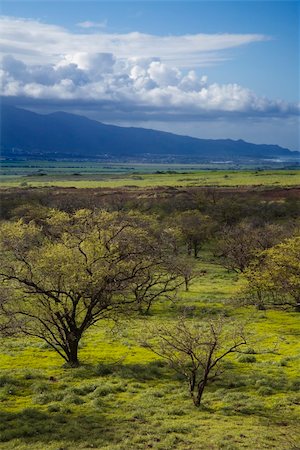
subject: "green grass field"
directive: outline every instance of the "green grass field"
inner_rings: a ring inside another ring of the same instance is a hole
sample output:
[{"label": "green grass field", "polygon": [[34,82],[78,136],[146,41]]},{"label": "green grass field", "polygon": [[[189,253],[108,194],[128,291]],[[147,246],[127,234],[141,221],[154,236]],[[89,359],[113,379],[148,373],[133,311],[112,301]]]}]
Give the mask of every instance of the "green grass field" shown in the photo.
[{"label": "green grass field", "polygon": [[165,186],[226,186],[230,187],[239,186],[265,186],[269,187],[284,186],[294,186],[300,184],[300,170],[229,170],[222,164],[223,170],[216,170],[216,166],[211,167],[207,166],[204,171],[202,165],[177,165],[167,164],[163,165],[139,164],[111,164],[80,162],[68,162],[26,161],[15,162],[7,161],[2,163],[0,187],[46,187],[53,186],[87,188],[106,187],[123,187],[127,186],[142,187]]},{"label": "green grass field", "polygon": [[299,313],[276,311],[259,312],[252,308],[235,308],[230,301],[242,284],[242,279],[211,262],[206,254],[199,262],[199,267],[208,271],[191,286],[190,292],[179,292],[176,302],[156,304],[147,320],[151,323],[174,320],[175,316],[186,306],[192,307],[195,318],[204,318],[222,312],[246,322],[250,335],[250,346],[257,352],[247,356],[233,355],[227,363],[227,370],[217,382],[206,389],[200,410],[194,407],[189,397],[187,385],[163,361],[146,349],[138,345],[136,337],[144,335],[145,319],[136,317],[112,329],[111,323],[104,322],[89,332],[83,339],[80,351],[82,366],[76,369],[63,368],[61,359],[39,340],[8,338],[1,340],[0,375],[0,449],[64,450],[93,448],[110,450],[155,449],[207,450],[212,449],[258,449],[299,450],[300,389],[299,366],[300,360]]}]

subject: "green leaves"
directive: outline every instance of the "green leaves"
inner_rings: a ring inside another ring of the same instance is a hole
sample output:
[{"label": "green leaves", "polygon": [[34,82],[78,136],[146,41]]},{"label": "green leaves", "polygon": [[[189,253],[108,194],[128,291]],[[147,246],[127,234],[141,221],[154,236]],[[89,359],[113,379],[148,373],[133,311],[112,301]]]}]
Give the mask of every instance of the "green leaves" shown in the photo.
[{"label": "green leaves", "polygon": [[247,283],[246,294],[251,297],[252,296],[254,302],[257,301],[264,304],[270,304],[274,306],[293,306],[297,308],[300,303],[300,237],[296,236],[260,253],[258,259],[251,265],[246,273]]},{"label": "green leaves", "polygon": [[22,332],[42,338],[65,358],[69,362],[78,364],[77,355],[78,342],[85,331],[104,317],[140,309],[145,304],[148,311],[153,300],[174,290],[178,284],[174,281],[181,276],[172,269],[170,262],[170,254],[173,250],[169,241],[164,240],[164,234],[155,219],[136,213],[125,214],[103,211],[97,212],[85,209],[70,214],[54,210],[37,225],[32,221],[26,224],[21,221],[2,224],[0,228],[0,244],[4,262],[0,274],[7,285],[14,288],[15,296],[6,302],[6,313],[22,321]]}]

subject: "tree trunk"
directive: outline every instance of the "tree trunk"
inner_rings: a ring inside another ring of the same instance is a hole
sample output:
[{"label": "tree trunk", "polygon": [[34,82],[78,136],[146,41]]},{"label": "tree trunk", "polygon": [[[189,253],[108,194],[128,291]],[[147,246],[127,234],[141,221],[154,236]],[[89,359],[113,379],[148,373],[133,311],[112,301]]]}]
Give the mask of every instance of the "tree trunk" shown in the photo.
[{"label": "tree trunk", "polygon": [[76,337],[74,333],[72,331],[68,336],[68,355],[67,353],[68,359],[68,364],[72,367],[77,367],[80,365],[78,357],[78,353],[79,337]]},{"label": "tree trunk", "polygon": [[197,395],[193,397],[194,405],[197,407],[199,407],[201,403],[202,398],[205,387],[208,381],[204,380],[202,382],[198,384],[197,391]]},{"label": "tree trunk", "polygon": [[194,246],[194,258],[197,258],[198,254],[197,246],[195,244]]},{"label": "tree trunk", "polygon": [[256,306],[257,311],[258,310],[265,311],[266,309],[266,307],[261,303],[257,303]]},{"label": "tree trunk", "polygon": [[194,258],[198,258],[199,250],[200,250],[199,245],[197,242],[194,242],[193,246],[194,248]]},{"label": "tree trunk", "polygon": [[149,301],[147,305],[147,307],[145,311],[145,314],[148,315],[152,304],[152,301]]},{"label": "tree trunk", "polygon": [[189,281],[188,277],[184,277],[185,289],[186,292],[190,291],[189,290]]}]

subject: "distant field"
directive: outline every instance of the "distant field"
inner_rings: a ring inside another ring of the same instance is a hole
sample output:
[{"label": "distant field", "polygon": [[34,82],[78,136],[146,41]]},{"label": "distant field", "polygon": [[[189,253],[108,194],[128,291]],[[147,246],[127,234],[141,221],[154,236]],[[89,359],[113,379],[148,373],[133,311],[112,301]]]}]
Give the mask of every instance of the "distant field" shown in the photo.
[{"label": "distant field", "polygon": [[161,165],[141,164],[111,164],[84,162],[18,161],[2,162],[0,187],[46,187],[53,186],[87,188],[132,186],[137,187],[166,186],[262,186],[295,186],[300,184],[300,170],[254,170],[229,170],[224,164],[216,169],[216,164],[213,169],[209,166],[193,165],[182,165],[165,164]]}]

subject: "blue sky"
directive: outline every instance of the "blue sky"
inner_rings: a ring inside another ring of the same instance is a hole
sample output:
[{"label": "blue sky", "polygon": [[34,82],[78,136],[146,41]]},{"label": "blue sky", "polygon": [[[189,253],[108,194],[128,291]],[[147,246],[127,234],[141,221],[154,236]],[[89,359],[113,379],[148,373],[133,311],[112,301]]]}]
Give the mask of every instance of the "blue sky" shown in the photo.
[{"label": "blue sky", "polygon": [[127,126],[133,125],[155,128],[199,137],[244,139],[252,142],[277,144],[299,150],[299,1],[134,1],[33,1],[2,1],[2,51],[4,79],[2,95],[7,100],[18,105],[44,112],[60,109],[86,115],[97,120]]}]

